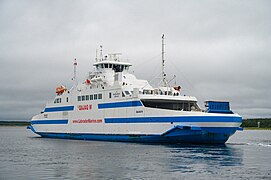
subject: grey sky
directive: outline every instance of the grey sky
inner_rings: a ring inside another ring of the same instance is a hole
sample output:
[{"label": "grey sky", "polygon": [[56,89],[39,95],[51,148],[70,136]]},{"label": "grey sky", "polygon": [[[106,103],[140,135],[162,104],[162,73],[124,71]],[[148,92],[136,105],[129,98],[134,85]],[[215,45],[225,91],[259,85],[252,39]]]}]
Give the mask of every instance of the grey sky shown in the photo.
[{"label": "grey sky", "polygon": [[168,77],[177,76],[177,83],[181,85],[185,94],[196,96],[202,108],[204,100],[229,100],[233,110],[246,118],[259,117],[271,117],[271,74],[270,70],[271,64],[271,1],[228,0],[222,1],[184,1],[180,0],[160,1],[156,0],[150,1],[142,0],[74,1],[62,0],[51,1],[19,0],[0,0],[0,70],[1,74],[0,103],[0,120],[28,120],[43,109],[46,102],[55,97],[54,89],[59,85],[64,84],[70,88],[72,73],[72,62],[75,56],[78,60],[79,78],[83,81],[88,71],[92,69],[96,49],[102,44],[105,52],[121,52],[133,65],[133,71],[138,78],[151,80],[160,72],[161,36],[164,32],[166,36],[166,70]]}]

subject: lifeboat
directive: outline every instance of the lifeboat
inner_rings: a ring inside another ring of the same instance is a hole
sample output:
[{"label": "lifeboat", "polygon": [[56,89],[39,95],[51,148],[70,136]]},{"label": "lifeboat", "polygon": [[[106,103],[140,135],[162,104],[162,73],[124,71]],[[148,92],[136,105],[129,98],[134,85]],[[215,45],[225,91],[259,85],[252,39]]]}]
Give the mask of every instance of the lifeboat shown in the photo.
[{"label": "lifeboat", "polygon": [[56,88],[56,94],[59,95],[63,94],[66,90],[67,90],[65,86],[60,86]]}]

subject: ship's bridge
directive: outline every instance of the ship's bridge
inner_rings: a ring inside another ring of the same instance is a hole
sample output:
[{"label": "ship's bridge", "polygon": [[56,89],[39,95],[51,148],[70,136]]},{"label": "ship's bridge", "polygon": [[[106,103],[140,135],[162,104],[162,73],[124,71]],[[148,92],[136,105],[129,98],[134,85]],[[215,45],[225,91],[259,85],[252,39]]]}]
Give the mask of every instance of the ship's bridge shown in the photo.
[{"label": "ship's bridge", "polygon": [[120,59],[118,55],[122,55],[119,53],[115,53],[113,54],[109,54],[98,60],[97,58],[95,63],[92,65],[95,66],[98,71],[111,70],[115,71],[116,72],[123,72],[124,70],[128,71],[130,66],[132,66],[132,64],[127,62],[120,61]]},{"label": "ship's bridge", "polygon": [[90,72],[89,74],[89,78],[91,82],[91,84],[93,84],[97,85],[97,78],[100,82],[98,84],[104,83],[102,84],[105,85],[113,86],[117,84],[127,87],[131,85],[136,78],[131,74],[128,72],[129,68],[132,64],[126,61],[120,59],[120,53],[115,53],[113,54],[108,54],[104,56],[101,55],[99,59],[96,58],[96,62],[92,65],[94,66],[96,70],[94,72]]}]

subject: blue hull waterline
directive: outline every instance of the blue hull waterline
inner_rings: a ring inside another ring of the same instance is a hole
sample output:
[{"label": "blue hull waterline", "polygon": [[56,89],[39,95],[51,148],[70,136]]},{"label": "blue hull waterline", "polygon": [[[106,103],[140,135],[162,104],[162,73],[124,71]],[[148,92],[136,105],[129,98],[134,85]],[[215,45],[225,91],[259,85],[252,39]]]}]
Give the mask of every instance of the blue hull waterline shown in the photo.
[{"label": "blue hull waterline", "polygon": [[[136,78],[134,74],[129,72],[129,69],[132,64],[122,60],[119,53],[108,54],[104,56],[100,48],[100,57],[95,56],[94,71],[89,72],[84,82],[78,83],[76,75],[77,62],[75,58],[74,63],[73,87],[69,89],[62,85],[56,88],[56,95],[54,99],[47,103],[43,111],[32,118],[31,124],[28,128],[42,137],[53,138],[87,140],[115,141],[132,142],[157,143],[185,143],[208,144],[224,144],[240,127],[242,120],[241,116],[232,112],[230,108],[230,103],[225,101],[205,101],[205,109],[202,109],[198,106],[196,97],[188,95],[184,95],[181,90],[181,86],[174,84],[169,85],[173,80],[167,81],[163,66],[163,70],[160,83],[156,86],[152,86],[148,81]],[[162,65],[165,61],[162,55]],[[164,42],[164,35],[161,40]]]},{"label": "blue hull waterline", "polygon": [[[83,133],[65,133],[43,132],[36,132],[32,125],[35,124],[68,124],[68,120],[45,120],[41,121],[32,121],[31,126],[27,127],[35,133],[42,137],[49,138],[67,139],[86,140],[111,141],[129,142],[160,143],[183,143],[206,144],[224,144],[228,139],[232,135],[238,130],[242,130],[242,128],[237,127],[202,127],[182,125],[178,125],[174,126],[170,129],[163,133],[159,135],[151,134],[105,134]],[[220,122],[241,122],[241,118],[230,118],[220,117]],[[201,120],[201,122],[207,122],[207,119],[212,122],[214,121],[213,118],[198,118],[192,117],[191,120],[193,123],[193,120],[197,122]],[[182,118],[172,117],[174,118],[170,118],[171,121],[180,122]],[[111,121],[106,123],[123,123],[123,118],[120,122],[119,117],[116,122]],[[168,118],[163,119],[159,118],[159,122],[168,122]],[[142,123],[143,122],[142,118],[140,121],[138,118],[133,123],[138,122]],[[149,121],[145,121],[145,123],[149,123]],[[143,118],[145,120],[149,118]],[[131,119],[129,123],[131,123]]]},{"label": "blue hull waterline", "polygon": [[[74,133],[55,133],[35,132],[42,137],[49,138],[67,139],[86,140],[112,141],[129,142],[162,143],[184,143],[207,144],[223,144],[227,141],[230,136],[236,132],[237,128],[220,128],[220,130],[225,133],[213,133],[208,130],[209,128],[203,128],[207,130],[197,132],[191,132],[191,130],[182,130],[176,131],[169,135],[125,135],[103,134],[96,134]],[[218,128],[213,128],[216,129]]]}]

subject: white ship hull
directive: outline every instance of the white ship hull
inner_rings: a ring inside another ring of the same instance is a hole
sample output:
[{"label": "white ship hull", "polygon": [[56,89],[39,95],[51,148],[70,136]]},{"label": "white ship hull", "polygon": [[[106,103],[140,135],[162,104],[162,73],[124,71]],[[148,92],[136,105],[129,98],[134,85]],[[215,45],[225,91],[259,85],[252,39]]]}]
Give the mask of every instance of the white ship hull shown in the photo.
[{"label": "white ship hull", "polygon": [[73,139],[92,140],[129,141],[132,142],[156,142],[161,143],[165,142],[184,143],[225,143],[232,134],[239,129],[241,122],[241,116],[233,114],[222,114],[199,112],[195,112],[175,111],[162,109],[148,108],[144,107],[139,100],[126,101],[111,103],[84,104],[86,107],[91,105],[92,109],[86,108],[82,111],[82,105],[73,106],[47,107],[43,113],[34,117],[31,122],[31,129],[36,133],[44,137],[63,138]]}]

